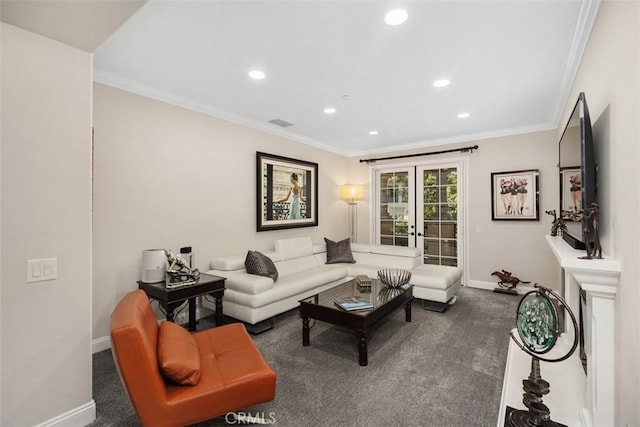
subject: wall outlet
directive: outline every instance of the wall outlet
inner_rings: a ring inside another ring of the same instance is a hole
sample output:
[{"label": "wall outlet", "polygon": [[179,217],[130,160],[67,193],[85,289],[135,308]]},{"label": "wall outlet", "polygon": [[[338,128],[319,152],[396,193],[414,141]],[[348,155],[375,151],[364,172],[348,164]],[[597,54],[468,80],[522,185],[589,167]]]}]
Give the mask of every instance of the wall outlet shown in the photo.
[{"label": "wall outlet", "polygon": [[53,280],[57,279],[57,258],[49,258],[45,259],[35,259],[27,260],[27,268],[26,279],[27,283],[42,281]]}]

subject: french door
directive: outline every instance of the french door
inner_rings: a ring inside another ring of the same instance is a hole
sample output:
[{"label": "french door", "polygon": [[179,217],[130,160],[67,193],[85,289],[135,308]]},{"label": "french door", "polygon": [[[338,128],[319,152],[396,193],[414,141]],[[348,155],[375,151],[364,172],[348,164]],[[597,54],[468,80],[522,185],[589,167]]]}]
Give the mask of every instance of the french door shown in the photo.
[{"label": "french door", "polygon": [[417,165],[398,167],[383,167],[374,169],[376,187],[374,217],[376,244],[416,247],[422,249],[424,262],[430,264],[457,266],[463,266],[463,208],[464,182],[463,177],[465,164],[462,160],[448,163],[428,163]]}]

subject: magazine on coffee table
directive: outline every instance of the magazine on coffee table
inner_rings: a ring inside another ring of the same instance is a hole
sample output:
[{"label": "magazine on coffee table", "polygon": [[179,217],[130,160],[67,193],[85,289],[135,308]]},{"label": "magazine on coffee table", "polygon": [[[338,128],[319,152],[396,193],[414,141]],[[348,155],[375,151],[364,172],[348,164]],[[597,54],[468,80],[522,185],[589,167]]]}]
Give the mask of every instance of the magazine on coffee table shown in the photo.
[{"label": "magazine on coffee table", "polygon": [[360,296],[353,296],[349,297],[337,297],[334,299],[334,303],[341,308],[347,311],[365,310],[373,308],[373,304],[369,300],[365,299]]}]

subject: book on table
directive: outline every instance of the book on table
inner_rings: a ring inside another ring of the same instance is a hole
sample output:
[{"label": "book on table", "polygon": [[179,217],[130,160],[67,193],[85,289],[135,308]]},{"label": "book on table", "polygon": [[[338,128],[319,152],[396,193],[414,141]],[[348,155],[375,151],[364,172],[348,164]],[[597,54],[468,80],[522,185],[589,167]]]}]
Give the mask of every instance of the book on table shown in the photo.
[{"label": "book on table", "polygon": [[334,299],[334,303],[341,308],[347,311],[365,310],[373,308],[373,304],[368,300],[360,296],[352,296],[350,297],[337,297]]},{"label": "book on table", "polygon": [[359,285],[369,285],[369,287],[372,283],[372,279],[369,277],[365,275],[357,275],[356,278],[356,283]]}]

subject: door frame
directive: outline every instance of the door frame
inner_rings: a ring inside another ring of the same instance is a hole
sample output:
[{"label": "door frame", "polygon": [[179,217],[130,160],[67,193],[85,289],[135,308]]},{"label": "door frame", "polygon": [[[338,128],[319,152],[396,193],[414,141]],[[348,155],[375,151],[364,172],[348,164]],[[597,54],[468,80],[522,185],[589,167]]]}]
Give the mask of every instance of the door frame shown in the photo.
[{"label": "door frame", "polygon": [[469,258],[469,240],[468,236],[469,224],[469,214],[468,210],[469,202],[469,161],[468,156],[457,156],[451,157],[432,159],[425,159],[414,162],[410,162],[404,161],[396,163],[387,163],[383,165],[372,165],[369,167],[370,171],[370,179],[369,198],[372,202],[369,206],[369,222],[371,225],[369,232],[369,242],[375,242],[377,232],[376,211],[379,203],[378,198],[379,191],[378,191],[376,175],[381,170],[405,170],[408,168],[414,168],[414,178],[415,172],[419,167],[444,167],[444,165],[457,166],[459,175],[458,181],[459,189],[458,200],[459,212],[463,215],[459,221],[458,238],[458,243],[462,243],[458,253],[458,267],[463,269],[462,284],[468,283],[468,274],[467,261]]}]

